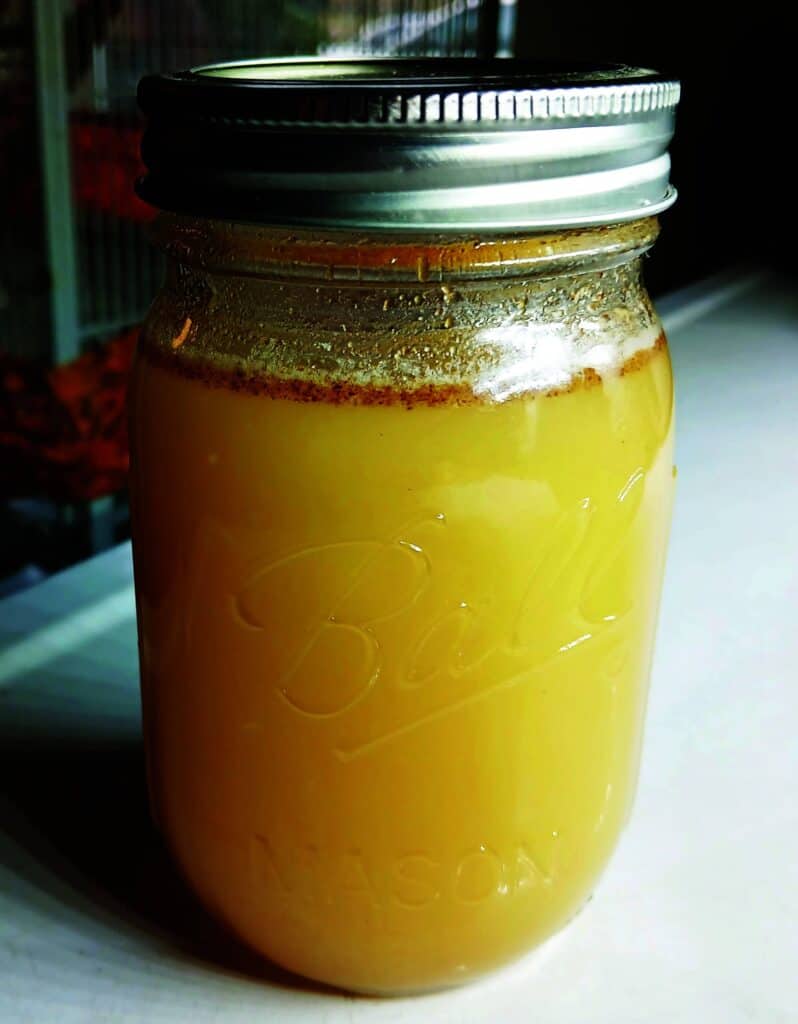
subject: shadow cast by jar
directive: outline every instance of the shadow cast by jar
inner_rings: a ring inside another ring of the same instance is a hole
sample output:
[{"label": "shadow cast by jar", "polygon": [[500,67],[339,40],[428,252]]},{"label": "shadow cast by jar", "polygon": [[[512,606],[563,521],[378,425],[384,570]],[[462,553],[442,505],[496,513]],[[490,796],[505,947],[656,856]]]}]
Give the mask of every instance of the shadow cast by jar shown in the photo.
[{"label": "shadow cast by jar", "polygon": [[[78,928],[94,934],[99,927],[142,949],[144,957],[164,956],[174,964],[191,963],[244,980],[313,993],[334,992],[277,968],[249,951],[205,913],[181,879],[149,817],[141,740],[131,729],[114,736],[113,722],[107,736],[64,719],[61,725],[52,706],[38,712],[28,685],[0,692],[0,866],[17,878],[12,890],[13,899],[52,918],[55,925],[81,918]],[[54,689],[50,678],[45,689]]]}]

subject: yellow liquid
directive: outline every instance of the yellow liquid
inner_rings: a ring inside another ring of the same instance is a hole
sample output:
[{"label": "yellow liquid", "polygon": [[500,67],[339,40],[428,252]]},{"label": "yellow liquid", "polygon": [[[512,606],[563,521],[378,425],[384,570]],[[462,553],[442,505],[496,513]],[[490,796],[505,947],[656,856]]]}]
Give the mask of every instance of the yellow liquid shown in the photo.
[{"label": "yellow liquid", "polygon": [[139,359],[132,393],[134,533],[146,736],[154,811],[183,871],[205,904],[251,945],[293,971],[348,988],[392,993],[458,983],[521,955],[562,926],[587,899],[618,838],[633,797],[672,493],[671,382],[667,351],[661,346],[625,372],[559,394],[462,405],[364,405],[267,397],[209,385]]}]

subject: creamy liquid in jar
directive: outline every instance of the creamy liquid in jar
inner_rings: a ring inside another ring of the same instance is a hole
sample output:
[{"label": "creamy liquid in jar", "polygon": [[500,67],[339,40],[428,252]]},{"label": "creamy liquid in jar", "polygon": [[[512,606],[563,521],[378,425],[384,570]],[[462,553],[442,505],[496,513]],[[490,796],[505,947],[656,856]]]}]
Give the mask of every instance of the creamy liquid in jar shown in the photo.
[{"label": "creamy liquid in jar", "polygon": [[[476,390],[462,382],[397,391],[384,384],[333,385],[226,371],[168,347],[143,343],[132,393],[138,545],[147,552],[141,587],[146,701],[156,808],[178,860],[203,900],[255,947],[294,970],[351,987],[389,990],[451,983],[516,956],[566,922],[587,898],[618,837],[632,800],[672,490],[671,376],[664,336],[655,327],[590,348],[606,368],[577,368],[569,381],[494,401],[492,372]],[[503,342],[518,346],[518,326]]]}]

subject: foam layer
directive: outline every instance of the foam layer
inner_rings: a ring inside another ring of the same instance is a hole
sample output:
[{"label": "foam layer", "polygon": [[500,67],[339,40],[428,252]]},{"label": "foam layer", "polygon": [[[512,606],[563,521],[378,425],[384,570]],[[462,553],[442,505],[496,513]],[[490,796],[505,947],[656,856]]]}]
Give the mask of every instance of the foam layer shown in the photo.
[{"label": "foam layer", "polygon": [[658,324],[640,333],[629,335],[616,334],[598,338],[589,328],[581,334],[575,334],[572,328],[549,324],[520,324],[483,331],[480,339],[501,347],[502,361],[495,371],[488,371],[476,382],[474,390],[477,395],[497,402],[530,392],[548,394],[569,390],[577,382],[587,379],[600,380],[603,376],[646,361],[651,352],[665,342]]},{"label": "foam layer", "polygon": [[421,382],[414,386],[398,386],[388,383],[314,379],[286,378],[270,373],[249,371],[240,366],[215,365],[203,358],[181,358],[177,352],[143,342],[140,353],[154,365],[215,388],[223,388],[249,395],[302,402],[367,405],[462,405],[501,402],[520,397],[551,397],[579,389],[600,385],[605,376],[627,374],[645,366],[654,355],[666,347],[666,339],[660,328],[610,343],[593,343],[558,339],[549,324],[543,337],[525,327],[507,338],[508,328],[501,329],[510,357],[495,369],[488,367],[472,381]]}]

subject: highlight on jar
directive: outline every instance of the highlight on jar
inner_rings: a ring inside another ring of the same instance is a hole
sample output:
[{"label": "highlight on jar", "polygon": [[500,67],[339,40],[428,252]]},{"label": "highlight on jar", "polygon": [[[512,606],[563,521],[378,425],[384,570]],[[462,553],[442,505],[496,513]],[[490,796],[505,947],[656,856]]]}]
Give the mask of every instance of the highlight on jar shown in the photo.
[{"label": "highlight on jar", "polygon": [[147,118],[141,196],[162,210],[151,236],[167,257],[166,280],[142,331],[130,393],[133,533],[145,739],[152,813],[187,883],[211,913],[254,950],[298,974],[353,991],[399,995],[461,984],[525,955],[567,924],[589,899],[628,819],[634,796],[673,492],[673,389],[666,341],[640,268],[659,231],[657,216],[674,201],[667,156],[679,86],[649,70],[622,66],[542,68],[523,60],[289,60],[212,66],[143,80],[138,97]]}]

